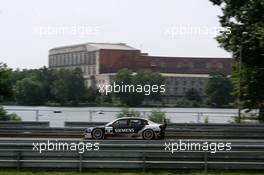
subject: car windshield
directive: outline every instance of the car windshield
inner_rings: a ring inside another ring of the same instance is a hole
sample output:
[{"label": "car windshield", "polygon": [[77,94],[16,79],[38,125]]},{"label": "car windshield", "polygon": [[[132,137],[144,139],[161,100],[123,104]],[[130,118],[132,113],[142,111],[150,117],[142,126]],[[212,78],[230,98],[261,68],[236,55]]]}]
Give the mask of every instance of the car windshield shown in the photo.
[{"label": "car windshield", "polygon": [[109,126],[110,125],[114,122],[117,120],[113,121],[112,121],[106,124],[105,126]]}]

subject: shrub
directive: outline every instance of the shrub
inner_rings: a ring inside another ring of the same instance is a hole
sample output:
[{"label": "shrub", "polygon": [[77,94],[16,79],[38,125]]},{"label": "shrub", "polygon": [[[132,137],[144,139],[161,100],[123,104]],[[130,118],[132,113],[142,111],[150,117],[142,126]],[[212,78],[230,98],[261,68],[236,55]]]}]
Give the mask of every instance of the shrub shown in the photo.
[{"label": "shrub", "polygon": [[163,123],[165,119],[165,113],[161,111],[159,110],[161,109],[155,109],[153,110],[152,110],[148,117],[149,120],[157,123]]},{"label": "shrub", "polygon": [[117,118],[128,117],[140,117],[140,112],[132,110],[128,109],[130,108],[124,107],[126,108],[122,108],[122,110],[118,113],[117,114]]},{"label": "shrub", "polygon": [[0,106],[0,121],[20,121],[21,119],[21,118],[17,116],[17,115],[13,113],[11,114],[7,114],[7,113],[4,109],[4,108]]}]

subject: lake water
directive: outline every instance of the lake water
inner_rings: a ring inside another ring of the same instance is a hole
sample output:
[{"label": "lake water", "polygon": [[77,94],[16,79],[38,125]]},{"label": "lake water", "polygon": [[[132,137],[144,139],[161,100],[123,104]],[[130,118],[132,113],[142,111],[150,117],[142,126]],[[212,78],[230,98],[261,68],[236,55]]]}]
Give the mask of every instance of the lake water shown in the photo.
[{"label": "lake water", "polygon": [[[110,107],[52,107],[40,106],[36,107],[26,106],[3,106],[10,113],[15,113],[25,121],[36,121],[36,110],[38,110],[39,121],[49,121],[51,127],[63,127],[65,121],[81,121],[88,122],[86,121],[103,122],[107,122],[111,121],[116,118],[116,113],[122,108]],[[210,123],[228,123],[233,121],[233,117],[237,115],[237,109],[225,109],[203,108],[161,108],[162,112],[166,112],[166,118],[175,123],[203,123],[207,118]],[[153,108],[130,108],[141,112],[142,117],[147,117],[149,113]],[[93,111],[91,116],[90,111]]]}]

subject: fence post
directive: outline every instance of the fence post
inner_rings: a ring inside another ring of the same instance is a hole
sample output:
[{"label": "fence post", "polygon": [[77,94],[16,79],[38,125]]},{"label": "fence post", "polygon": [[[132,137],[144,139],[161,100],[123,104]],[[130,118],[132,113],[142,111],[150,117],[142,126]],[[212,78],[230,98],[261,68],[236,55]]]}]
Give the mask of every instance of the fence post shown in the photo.
[{"label": "fence post", "polygon": [[143,118],[146,119],[146,111],[143,111]]},{"label": "fence post", "polygon": [[146,151],[142,152],[143,166],[143,172],[147,171],[146,170],[146,156],[145,152]]},{"label": "fence post", "polygon": [[197,115],[197,123],[200,123],[200,112],[198,112]]},{"label": "fence post", "polygon": [[82,172],[83,164],[82,166],[82,161],[83,157],[82,154],[79,154],[79,172]]},{"label": "fence post", "polygon": [[208,169],[208,155],[207,151],[204,151],[204,172],[207,173]]},{"label": "fence post", "polygon": [[92,122],[93,117],[92,114],[93,116],[93,111],[89,111],[89,122]]},{"label": "fence post", "polygon": [[39,119],[39,110],[36,110],[35,113],[35,119],[38,123]]},{"label": "fence post", "polygon": [[17,153],[17,170],[20,171],[21,165],[20,158],[21,160],[21,152],[19,150]]}]

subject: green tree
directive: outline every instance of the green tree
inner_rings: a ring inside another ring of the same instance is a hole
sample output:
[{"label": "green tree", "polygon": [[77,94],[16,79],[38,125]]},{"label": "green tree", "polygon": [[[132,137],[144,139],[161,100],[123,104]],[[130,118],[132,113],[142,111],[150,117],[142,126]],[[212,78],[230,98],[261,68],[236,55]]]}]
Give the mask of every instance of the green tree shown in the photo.
[{"label": "green tree", "polygon": [[[165,83],[164,82],[165,78],[158,72],[146,69],[141,70],[137,71],[135,76],[134,77],[134,84],[148,85],[153,86],[153,85],[158,86],[159,86]],[[142,96],[145,101],[149,101],[153,100],[154,101],[161,100],[161,95],[159,90],[157,93],[150,93],[150,95],[145,95],[145,94],[143,91],[141,94],[136,93],[140,96]]]},{"label": "green tree", "polygon": [[[131,70],[127,69],[123,69],[119,71],[115,77],[114,82],[120,86],[125,85],[133,85],[136,89],[137,85],[141,85],[142,87],[146,85],[150,86],[156,85],[159,87],[163,84],[164,80],[164,79],[160,73],[149,70],[140,70],[134,73]],[[150,92],[149,96],[148,94],[147,96],[143,89],[142,92],[123,92],[115,93],[115,94],[120,100],[123,104],[125,104],[129,106],[136,106],[140,105],[143,101],[160,100],[160,90],[157,91],[159,92],[154,93]]]},{"label": "green tree", "polygon": [[228,105],[231,101],[232,103],[233,98],[231,94],[232,90],[232,84],[230,79],[224,75],[222,74],[212,74],[211,76],[210,74],[209,80],[206,87],[206,93],[208,97],[208,103],[212,106],[217,107],[221,107],[225,105]]},{"label": "green tree", "polygon": [[140,117],[140,112],[127,108],[129,107],[124,107],[124,109],[123,107],[119,113],[117,113],[117,118],[128,117]]},{"label": "green tree", "polygon": [[4,109],[4,108],[0,106],[0,121],[20,121],[21,119],[21,118],[17,116],[17,115],[13,113],[11,114],[7,114],[7,113]]},{"label": "green tree", "polygon": [[11,69],[8,68],[6,64],[0,63],[0,101],[2,101],[6,98],[9,98],[12,94],[12,86],[11,73]]},{"label": "green tree", "polygon": [[202,101],[199,91],[193,88],[189,89],[185,94],[185,98],[188,100],[192,101],[201,102]]},{"label": "green tree", "polygon": [[251,0],[253,1],[245,0],[209,0],[215,5],[221,6],[223,14],[220,18],[220,22],[222,26],[230,29],[230,31],[225,31],[220,34],[217,39],[221,46],[227,51],[231,52],[236,61],[236,65],[234,67],[233,78],[235,94],[239,94],[237,90],[241,89],[241,96],[239,97],[243,102],[243,108],[251,110],[252,109],[259,108],[259,119],[264,120],[264,95],[263,91],[264,87],[264,50],[264,0]]},{"label": "green tree", "polygon": [[89,103],[94,102],[95,102],[97,97],[98,97],[99,93],[98,90],[95,89],[91,87],[87,88],[85,90],[85,101],[86,99]]},{"label": "green tree", "polygon": [[81,70],[77,68],[78,69],[72,70],[74,71],[63,69],[62,69],[56,72],[56,78],[52,85],[52,92],[56,99],[62,104],[78,105],[85,97],[85,90],[84,81]]},{"label": "green tree", "polygon": [[156,109],[152,110],[148,117],[149,120],[157,123],[163,123],[165,119],[165,113],[163,112],[159,109]]},{"label": "green tree", "polygon": [[39,81],[34,77],[27,77],[23,79],[18,81],[17,81],[14,87],[14,93],[17,103],[24,105],[40,105],[44,104],[45,100],[44,99],[43,86],[40,81]]}]

